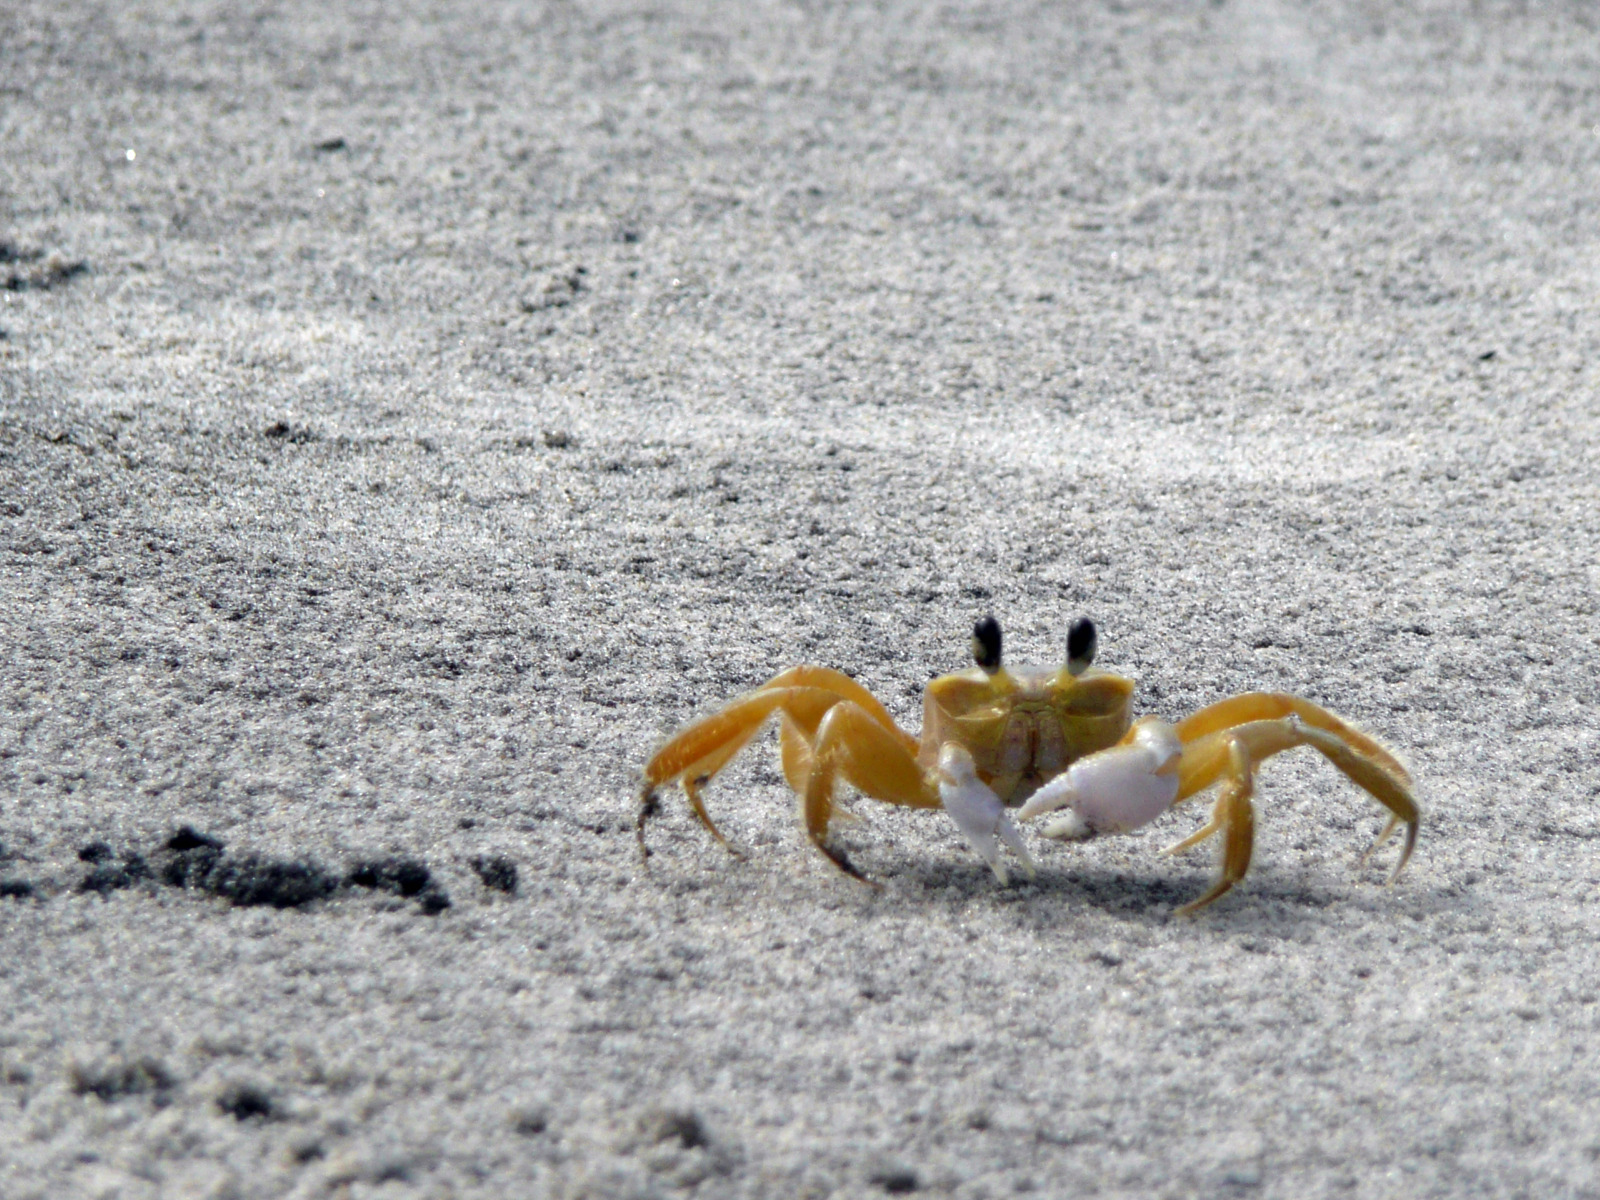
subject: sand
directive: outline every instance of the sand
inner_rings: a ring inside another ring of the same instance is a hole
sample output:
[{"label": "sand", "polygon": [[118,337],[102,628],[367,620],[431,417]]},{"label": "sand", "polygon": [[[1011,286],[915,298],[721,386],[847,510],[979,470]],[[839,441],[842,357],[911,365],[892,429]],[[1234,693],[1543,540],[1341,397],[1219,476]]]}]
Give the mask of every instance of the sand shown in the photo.
[{"label": "sand", "polygon": [[[150,4],[23,3],[0,12],[0,1196],[77,1197],[1576,1196],[1600,1194],[1596,702],[1600,33],[1587,6],[1194,4]],[[1383,811],[1309,750],[1264,767],[1252,874],[1199,918],[1173,915],[1213,878],[1213,852],[1160,858],[1207,810],[1190,804],[1140,836],[1036,849],[1039,878],[1001,888],[944,816],[861,801],[838,838],[879,889],[844,878],[806,843],[769,734],[712,784],[708,803],[744,859],[726,854],[670,796],[643,864],[633,834],[641,762],[679,724],[799,661],[847,669],[914,732],[925,682],[966,664],[972,622],[993,612],[1016,660],[1058,661],[1073,617],[1098,622],[1101,666],[1138,679],[1137,709],[1169,718],[1257,687],[1304,694],[1380,737],[1414,769],[1425,817],[1416,859],[1388,889],[1389,849],[1358,865]]]}]

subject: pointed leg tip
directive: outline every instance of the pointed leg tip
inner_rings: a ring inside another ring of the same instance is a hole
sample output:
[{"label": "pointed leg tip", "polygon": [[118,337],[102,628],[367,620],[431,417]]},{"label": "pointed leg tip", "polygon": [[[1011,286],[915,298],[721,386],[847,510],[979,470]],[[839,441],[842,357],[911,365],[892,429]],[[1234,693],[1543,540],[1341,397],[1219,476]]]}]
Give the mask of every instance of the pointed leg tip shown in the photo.
[{"label": "pointed leg tip", "polygon": [[652,853],[645,840],[646,823],[660,812],[659,796],[654,787],[646,781],[641,791],[640,803],[635,822],[635,831],[641,858],[647,861]]},{"label": "pointed leg tip", "polygon": [[715,842],[734,859],[741,862],[747,861],[747,856],[744,850],[729,840],[716,826],[705,820],[706,826],[709,830]]},{"label": "pointed leg tip", "polygon": [[1235,880],[1221,880],[1207,892],[1195,900],[1181,906],[1174,910],[1174,915],[1181,917],[1191,917],[1197,914],[1231,891],[1234,885]]},{"label": "pointed leg tip", "polygon": [[1418,822],[1408,822],[1405,840],[1398,860],[1386,882],[1386,886],[1393,886],[1407,865],[1413,853],[1418,833]]},{"label": "pointed leg tip", "polygon": [[883,884],[869,877],[856,867],[845,851],[818,840],[816,844],[826,858],[833,863],[838,870],[853,879],[875,889],[882,890]]},{"label": "pointed leg tip", "polygon": [[1364,869],[1374,853],[1389,840],[1396,828],[1404,825],[1404,838],[1398,861],[1386,880],[1386,886],[1393,885],[1411,858],[1417,839],[1419,828],[1419,820],[1403,820],[1398,817],[1392,817],[1384,829],[1362,855],[1358,861],[1358,869]]}]

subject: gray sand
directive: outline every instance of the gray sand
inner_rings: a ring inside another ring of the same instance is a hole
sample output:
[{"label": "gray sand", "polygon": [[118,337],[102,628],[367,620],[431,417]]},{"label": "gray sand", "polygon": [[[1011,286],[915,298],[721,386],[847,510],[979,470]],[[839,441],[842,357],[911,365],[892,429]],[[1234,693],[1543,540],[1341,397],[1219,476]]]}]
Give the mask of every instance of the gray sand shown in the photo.
[{"label": "gray sand", "polygon": [[[21,0],[0,14],[0,1196],[205,1197],[1438,1196],[1600,1196],[1600,955],[1596,946],[1600,161],[1600,37],[1590,5],[1024,4],[487,5],[97,5]],[[1381,886],[1393,852],[1357,868],[1382,810],[1306,750],[1263,771],[1256,867],[1240,889],[1195,920],[1172,912],[1208,886],[1214,855],[1157,856],[1206,815],[1192,804],[1139,837],[1039,848],[1038,881],[1001,889],[944,817],[862,802],[840,838],[881,891],[844,879],[805,842],[769,736],[716,780],[709,802],[746,860],[719,849],[673,795],[642,865],[632,830],[641,761],[680,722],[802,660],[849,669],[914,730],[924,682],[965,664],[972,620],[995,612],[1018,659],[1056,659],[1074,615],[1099,622],[1102,665],[1139,679],[1138,708],[1170,718],[1255,687],[1301,692],[1374,732],[1413,766],[1427,814],[1416,859],[1395,888]]]}]

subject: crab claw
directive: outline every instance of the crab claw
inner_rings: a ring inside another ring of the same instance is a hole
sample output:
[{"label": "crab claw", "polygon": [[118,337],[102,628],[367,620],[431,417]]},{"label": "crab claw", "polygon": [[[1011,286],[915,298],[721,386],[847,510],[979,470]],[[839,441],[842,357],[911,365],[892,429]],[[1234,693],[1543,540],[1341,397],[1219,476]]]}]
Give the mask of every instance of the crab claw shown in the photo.
[{"label": "crab claw", "polygon": [[978,777],[971,754],[959,745],[947,744],[941,751],[938,771],[940,796],[944,808],[979,856],[991,867],[1002,886],[1008,883],[1008,874],[998,848],[1001,842],[1018,857],[1027,876],[1033,879],[1036,867],[1019,832],[999,796]]},{"label": "crab claw", "polygon": [[1143,826],[1167,811],[1176,800],[1179,783],[1177,767],[1183,747],[1171,725],[1148,717],[1136,724],[1130,741],[1083,758],[1035,792],[1018,812],[1023,821],[1062,808],[1070,808],[1072,813],[1044,829],[1044,836],[1065,840],[1083,840],[1100,833],[1124,833]]}]

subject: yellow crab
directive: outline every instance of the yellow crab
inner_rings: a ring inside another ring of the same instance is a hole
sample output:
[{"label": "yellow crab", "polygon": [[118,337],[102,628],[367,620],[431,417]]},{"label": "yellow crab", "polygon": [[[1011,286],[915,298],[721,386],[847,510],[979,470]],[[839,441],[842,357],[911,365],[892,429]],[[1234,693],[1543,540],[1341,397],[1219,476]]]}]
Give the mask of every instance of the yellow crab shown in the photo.
[{"label": "yellow crab", "polygon": [[637,828],[642,853],[647,820],[659,811],[658,789],[679,780],[695,814],[717,840],[728,847],[706,810],[700,791],[777,712],[779,716],[782,766],[789,784],[801,799],[806,830],[815,846],[846,874],[866,880],[828,836],[839,781],[877,800],[913,808],[944,809],[1004,885],[1008,878],[998,845],[1009,847],[1031,877],[1035,866],[1007,809],[1017,805],[1020,820],[1063,808],[1070,812],[1043,829],[1044,836],[1069,841],[1138,829],[1195,794],[1221,784],[1210,821],[1165,852],[1184,852],[1220,832],[1224,834],[1220,877],[1210,891],[1177,911],[1190,914],[1226,894],[1248,871],[1254,839],[1254,772],[1264,759],[1297,746],[1312,746],[1390,811],[1390,818],[1368,855],[1404,824],[1405,840],[1391,883],[1414,849],[1420,818],[1406,769],[1385,748],[1311,701],[1280,693],[1245,693],[1208,706],[1174,726],[1152,717],[1130,721],[1131,680],[1091,668],[1098,637],[1091,621],[1079,618],[1069,631],[1067,664],[1059,668],[1003,667],[999,624],[991,616],[976,623],[972,640],[975,667],[935,679],[925,690],[921,741],[902,731],[873,695],[841,672],[814,666],[795,666],[676,733],[646,763]]}]

